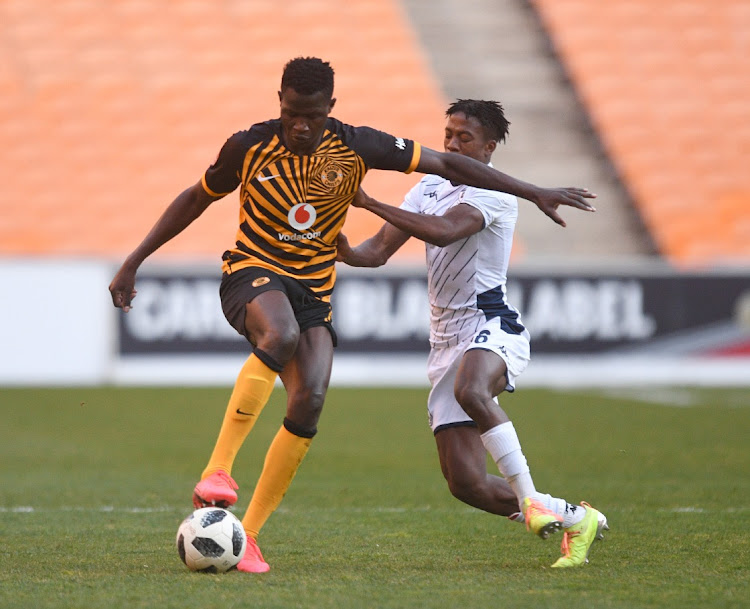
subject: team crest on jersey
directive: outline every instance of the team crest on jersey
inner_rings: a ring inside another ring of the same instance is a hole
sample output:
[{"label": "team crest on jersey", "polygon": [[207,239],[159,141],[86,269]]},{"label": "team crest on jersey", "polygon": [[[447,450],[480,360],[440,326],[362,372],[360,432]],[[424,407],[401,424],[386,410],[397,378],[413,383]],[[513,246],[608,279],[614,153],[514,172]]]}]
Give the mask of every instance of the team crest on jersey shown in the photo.
[{"label": "team crest on jersey", "polygon": [[343,182],[344,176],[344,167],[339,163],[334,161],[330,161],[321,169],[320,176],[322,182],[325,187],[331,190],[339,186]]}]

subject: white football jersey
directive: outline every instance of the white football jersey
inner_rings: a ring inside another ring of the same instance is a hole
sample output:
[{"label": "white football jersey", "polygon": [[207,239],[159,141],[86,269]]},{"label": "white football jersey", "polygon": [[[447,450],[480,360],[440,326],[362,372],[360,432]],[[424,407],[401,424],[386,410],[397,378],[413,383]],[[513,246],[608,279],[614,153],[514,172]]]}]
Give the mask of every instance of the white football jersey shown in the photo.
[{"label": "white football jersey", "polygon": [[514,230],[518,215],[518,201],[514,195],[460,185],[453,185],[450,181],[436,175],[427,175],[408,192],[401,206],[405,210],[422,214],[442,215],[455,205],[467,204],[479,210],[484,218],[484,228],[475,234],[444,247],[425,244],[431,314],[430,340],[432,347],[443,348],[456,346],[471,338],[488,319],[501,316],[503,330],[512,334],[525,333],[518,311],[507,303],[505,288]]}]

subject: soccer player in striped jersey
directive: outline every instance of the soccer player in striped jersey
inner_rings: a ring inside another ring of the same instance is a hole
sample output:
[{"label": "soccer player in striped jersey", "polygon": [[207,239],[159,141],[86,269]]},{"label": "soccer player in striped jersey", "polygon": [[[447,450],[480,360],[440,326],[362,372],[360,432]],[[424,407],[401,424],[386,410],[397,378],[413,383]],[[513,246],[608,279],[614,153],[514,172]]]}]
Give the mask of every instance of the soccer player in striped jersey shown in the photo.
[{"label": "soccer player in striped jersey", "polygon": [[287,414],[267,453],[264,466],[243,521],[248,537],[248,549],[237,569],[247,572],[269,571],[256,542],[261,527],[281,502],[315,435],[329,381],[336,336],[332,324],[330,297],[334,286],[337,240],[349,208],[368,169],[427,173],[479,187],[507,192],[532,200],[556,221],[561,222],[556,210],[562,204],[589,210],[588,191],[576,188],[544,189],[512,178],[466,156],[442,153],[421,146],[418,142],[390,135],[369,127],[352,127],[330,116],[335,104],[333,70],[329,63],[313,57],[297,57],[284,66],[279,94],[280,116],[231,135],[199,181],[178,195],[120,268],[109,286],[114,305],[128,312],[134,297],[137,270],[146,258],[196,220],[209,205],[239,188],[239,224],[234,245],[224,253],[220,294],[222,308],[230,324],[252,344],[252,352],[239,372],[212,454],[193,493],[193,504],[229,506],[237,501],[237,485],[231,474],[235,457],[270,395],[277,377],[281,379],[287,394]]},{"label": "soccer player in striped jersey", "polygon": [[[353,249],[342,233],[339,237],[339,260],[353,266],[382,266],[412,235],[426,242],[431,328],[428,373],[432,388],[428,400],[428,411],[442,470],[453,496],[472,506],[522,522],[542,538],[559,529],[563,529],[563,556],[552,565],[557,568],[583,565],[593,542],[607,525],[605,516],[585,503],[579,506],[536,490],[514,426],[495,398],[501,391],[514,391],[517,377],[525,370],[530,357],[529,335],[517,310],[507,302],[505,288],[513,236],[518,214],[517,199],[514,195],[467,186],[436,175],[427,175],[407,194],[400,208],[378,202],[361,191],[353,203],[387,220],[377,234]],[[460,99],[448,108],[444,145],[446,152],[466,156],[488,165],[498,143],[506,140],[509,124],[499,102]],[[488,474],[486,467],[486,452],[490,453],[503,477]]]}]

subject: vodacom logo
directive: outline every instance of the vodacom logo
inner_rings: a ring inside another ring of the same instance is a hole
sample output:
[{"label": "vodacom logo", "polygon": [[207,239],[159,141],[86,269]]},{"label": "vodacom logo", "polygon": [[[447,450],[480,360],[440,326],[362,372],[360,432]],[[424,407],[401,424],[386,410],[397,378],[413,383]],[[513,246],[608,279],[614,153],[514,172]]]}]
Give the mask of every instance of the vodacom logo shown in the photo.
[{"label": "vodacom logo", "polygon": [[315,209],[312,205],[305,203],[295,205],[291,208],[288,214],[288,220],[290,225],[297,230],[304,230],[312,226],[316,219],[316,213]]}]

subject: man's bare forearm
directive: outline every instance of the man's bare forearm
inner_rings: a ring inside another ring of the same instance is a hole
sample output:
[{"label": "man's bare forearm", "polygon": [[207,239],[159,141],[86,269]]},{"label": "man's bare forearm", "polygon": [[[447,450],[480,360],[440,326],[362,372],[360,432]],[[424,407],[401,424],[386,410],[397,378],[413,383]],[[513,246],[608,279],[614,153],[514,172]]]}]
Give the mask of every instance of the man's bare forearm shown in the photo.
[{"label": "man's bare forearm", "polygon": [[438,175],[453,182],[485,189],[508,193],[532,201],[537,197],[541,189],[537,186],[520,180],[464,155],[454,154],[436,153],[432,151],[426,154],[416,170]]},{"label": "man's bare forearm", "polygon": [[129,266],[137,268],[146,258],[184,230],[205,211],[212,201],[208,196],[200,196],[201,192],[196,185],[188,188],[178,195],[166,209],[143,240],[127,258],[125,264]]},{"label": "man's bare forearm", "polygon": [[349,266],[358,267],[379,267],[386,263],[388,258],[382,250],[377,245],[377,241],[374,236],[355,247],[348,250],[342,260]]},{"label": "man's bare forearm", "polygon": [[364,193],[359,200],[361,207],[380,217],[398,229],[425,242],[442,247],[454,241],[453,227],[450,221],[440,216],[416,214],[378,201]]}]

